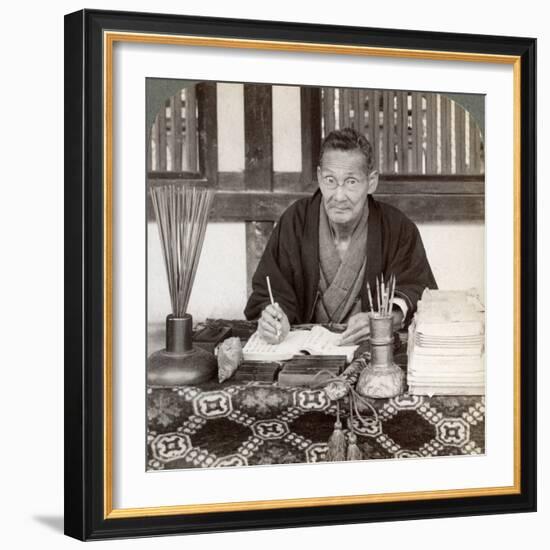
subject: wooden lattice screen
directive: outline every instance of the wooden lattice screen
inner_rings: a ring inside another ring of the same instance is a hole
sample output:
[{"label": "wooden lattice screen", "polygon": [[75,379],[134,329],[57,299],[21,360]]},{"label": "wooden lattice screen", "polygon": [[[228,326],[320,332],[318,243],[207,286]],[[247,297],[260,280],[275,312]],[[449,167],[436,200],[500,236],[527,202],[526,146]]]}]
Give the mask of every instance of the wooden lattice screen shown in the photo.
[{"label": "wooden lattice screen", "polygon": [[[352,127],[365,133],[374,145],[377,156],[377,167],[382,174],[475,175],[484,174],[484,151],[482,134],[474,118],[457,103],[440,94],[420,92],[365,90],[342,88],[321,88],[321,137],[325,136],[333,129]],[[149,171],[198,173],[198,158],[197,103],[195,86],[190,86],[168,99],[154,121],[148,157]]]},{"label": "wooden lattice screen", "polygon": [[195,86],[185,88],[167,100],[155,119],[152,129],[148,161],[150,171],[167,172],[189,172],[194,173],[198,172],[197,106]]},{"label": "wooden lattice screen", "polygon": [[440,94],[419,92],[363,90],[340,88],[323,88],[321,92],[322,102],[322,135],[326,136],[333,129],[352,127],[366,134],[375,146],[378,170],[383,174],[443,174],[483,174],[484,170],[482,135],[477,124],[471,115],[455,102]]}]

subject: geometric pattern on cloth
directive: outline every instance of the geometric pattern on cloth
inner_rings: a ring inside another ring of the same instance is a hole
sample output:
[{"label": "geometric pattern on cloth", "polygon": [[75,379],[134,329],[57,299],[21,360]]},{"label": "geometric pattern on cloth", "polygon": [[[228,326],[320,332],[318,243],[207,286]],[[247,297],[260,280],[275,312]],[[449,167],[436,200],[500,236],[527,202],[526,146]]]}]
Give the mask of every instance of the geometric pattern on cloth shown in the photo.
[{"label": "geometric pattern on cloth", "polygon": [[[198,386],[185,386],[170,388],[150,387],[147,391],[147,469],[152,470],[247,466],[255,465],[322,462],[326,460],[327,441],[333,430],[336,417],[336,406],[323,389],[279,387],[276,383],[258,382],[237,383],[230,380],[222,384],[211,382]],[[414,396],[406,394],[390,399],[368,399],[379,415],[376,422],[365,410],[365,424],[354,420],[358,443],[364,459],[398,459],[458,455],[479,455],[485,453],[485,398],[481,396]],[[346,438],[348,434],[346,408],[341,406],[341,416]]]}]

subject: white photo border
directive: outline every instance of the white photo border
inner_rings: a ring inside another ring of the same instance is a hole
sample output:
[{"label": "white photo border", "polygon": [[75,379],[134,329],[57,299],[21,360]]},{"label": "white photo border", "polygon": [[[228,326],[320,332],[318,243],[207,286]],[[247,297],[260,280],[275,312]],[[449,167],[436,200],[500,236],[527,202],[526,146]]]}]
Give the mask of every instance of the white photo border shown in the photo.
[{"label": "white photo border", "polygon": [[[106,66],[105,93],[106,253],[116,258],[105,278],[112,293],[106,292],[106,312],[112,311],[112,324],[106,321],[105,452],[105,517],[130,516],[171,513],[279,507],[375,501],[519,493],[519,327],[517,306],[501,297],[519,294],[517,266],[518,219],[518,119],[501,115],[519,110],[518,64],[515,57],[479,55],[475,64],[444,52],[439,60],[433,51],[403,58],[403,51],[388,55],[340,55],[298,51],[300,44],[292,44],[294,52],[247,47],[212,47],[213,38],[197,45],[151,43],[145,34],[142,43],[116,32],[110,47],[105,41]],[[135,296],[145,296],[145,195],[144,191],[145,157],[145,77],[336,86],[439,91],[486,94],[486,282],[487,328],[487,454],[482,457],[451,457],[330,464],[188,470],[153,473],[146,472],[144,460],[145,376],[145,297],[141,304]],[[165,42],[175,37],[162,36]],[[422,58],[431,53],[435,59]]]}]

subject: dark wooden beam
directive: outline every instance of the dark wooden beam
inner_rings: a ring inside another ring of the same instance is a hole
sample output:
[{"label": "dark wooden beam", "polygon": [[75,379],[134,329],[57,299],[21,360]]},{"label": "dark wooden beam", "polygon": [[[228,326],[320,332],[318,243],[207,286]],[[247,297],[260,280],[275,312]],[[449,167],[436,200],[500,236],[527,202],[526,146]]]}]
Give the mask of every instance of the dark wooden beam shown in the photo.
[{"label": "dark wooden beam", "polygon": [[245,177],[244,172],[218,172],[218,188],[221,190],[245,190]]},{"label": "dark wooden beam", "polygon": [[[378,193],[384,188],[388,192],[402,192],[411,194],[418,193],[422,194],[431,193],[484,193],[485,176],[477,174],[459,175],[449,175],[381,174],[379,180]],[[148,173],[148,180],[150,184],[169,183],[176,183],[182,181],[200,181],[197,175],[190,172],[163,172],[153,171]],[[234,185],[244,182],[244,176],[242,172],[220,172],[219,176]],[[294,179],[297,173],[289,172],[275,172],[273,176],[281,181]],[[312,183],[317,184],[313,178]]]},{"label": "dark wooden beam", "polygon": [[334,107],[335,89],[333,88],[325,87],[323,90],[323,114],[325,118],[325,126],[324,131],[325,137],[332,131],[335,129],[335,118]]},{"label": "dark wooden beam", "polygon": [[465,111],[459,104],[455,103],[454,109],[455,113],[455,170],[457,174],[464,173],[466,172],[466,152],[465,121]]},{"label": "dark wooden beam", "polygon": [[[471,194],[465,195],[454,194],[442,195],[398,194],[377,194],[376,199],[394,205],[412,219],[419,222],[430,222],[445,221],[449,222],[468,221],[484,221],[484,196]],[[276,222],[281,215],[293,202],[309,195],[308,193],[276,193],[219,191],[216,195],[211,216],[212,221]],[[153,221],[154,217],[151,205],[148,198],[148,219]]]},{"label": "dark wooden beam", "polygon": [[[484,217],[484,195],[433,195],[377,194],[377,199],[397,207],[413,220],[421,222],[450,221],[482,221]],[[298,193],[226,193],[222,192],[217,195],[214,205],[211,219],[221,221],[277,221],[281,215],[292,203],[310,194]]]},{"label": "dark wooden beam", "polygon": [[217,186],[218,182],[218,154],[217,131],[217,90],[215,82],[202,82],[196,86],[196,96],[198,107],[198,137],[199,159],[199,170],[201,175],[206,178],[211,186]]},{"label": "dark wooden beam", "polygon": [[312,180],[309,181],[309,186],[303,186],[303,174],[299,172],[273,172],[273,182],[274,192],[312,192]]},{"label": "dark wooden beam", "polygon": [[158,152],[158,169],[162,171],[167,169],[167,136],[166,113],[166,109],[164,104],[158,114],[157,138]]},{"label": "dark wooden beam", "polygon": [[190,86],[185,89],[185,129],[184,133],[185,137],[184,158],[186,166],[189,171],[200,171],[200,165],[197,158],[198,140],[197,99],[195,86]]},{"label": "dark wooden beam", "polygon": [[379,183],[375,196],[381,194],[436,195],[483,195],[485,188],[484,182],[474,181],[469,181],[460,179],[447,181],[413,180],[406,179],[402,180],[390,180],[382,178]]},{"label": "dark wooden beam", "polygon": [[179,92],[170,98],[171,116],[171,129],[169,137],[172,164],[171,167],[173,171],[182,171],[182,150],[183,138],[181,112],[182,106],[181,93]]},{"label": "dark wooden beam", "polygon": [[[375,198],[393,205],[397,207],[414,220],[422,222],[437,221],[484,221],[484,188],[483,177],[469,176],[464,178],[448,177],[440,181],[427,177],[406,176],[405,178],[385,178],[380,182]],[[298,199],[311,196],[311,192],[294,192],[246,191],[218,190],[210,219],[218,221],[276,222],[287,207]],[[160,185],[185,181],[205,184],[206,180],[188,180],[150,177],[149,185]],[[148,219],[154,219],[150,203],[148,205]]]},{"label": "dark wooden beam", "polygon": [[[272,85],[244,84],[245,161],[244,186],[248,191],[267,191],[267,193],[260,194],[244,192],[238,193],[234,196],[218,196],[214,206],[213,219],[238,219],[246,221],[247,277],[247,295],[251,294],[251,280],[263,251],[274,222],[285,208],[284,202],[277,206],[267,196],[273,197],[273,150],[272,105]],[[258,203],[247,201],[253,194],[261,198]],[[234,201],[233,204],[226,204],[225,200]],[[255,215],[249,215],[250,209],[254,210]]]},{"label": "dark wooden beam", "polygon": [[426,172],[433,174],[437,173],[437,96],[433,93],[426,93],[427,109],[427,138],[426,143],[427,145],[426,156],[427,161]]},{"label": "dark wooden beam", "polygon": [[[455,177],[432,178],[428,177],[407,175],[399,177],[384,175],[380,177],[377,194],[445,194],[483,194],[485,186],[483,178],[473,178],[468,176],[463,178]],[[313,192],[317,187],[317,182],[314,177],[307,189],[302,189],[300,181],[301,175],[295,172],[276,172],[272,175],[276,192]],[[231,189],[239,189],[243,187],[231,187]],[[237,178],[232,177],[237,183]]]},{"label": "dark wooden beam", "polygon": [[451,131],[452,127],[451,120],[451,101],[442,94],[440,97],[440,114],[441,120],[440,124],[442,129],[441,134],[441,173],[451,174],[452,160],[452,154]]},{"label": "dark wooden beam", "polygon": [[316,187],[316,171],[319,158],[321,139],[321,92],[319,87],[301,87],[301,127],[302,149],[302,163],[301,190],[307,191],[312,190]]},{"label": "dark wooden beam", "polygon": [[213,220],[263,222],[273,222],[277,221],[285,210],[294,202],[302,198],[310,196],[310,193],[296,192],[283,193],[261,192],[236,192],[234,193],[228,192],[217,193],[214,203],[213,210],[211,215]]},{"label": "dark wooden beam", "polygon": [[441,195],[424,195],[416,194],[412,195],[400,194],[375,194],[376,199],[395,206],[415,222],[462,222],[485,221],[485,200],[484,195],[476,195],[472,194],[464,195],[455,194]]},{"label": "dark wooden beam", "polygon": [[483,183],[485,178],[483,174],[380,174],[380,181],[415,182],[437,182],[441,183],[462,181],[467,182],[476,182]]},{"label": "dark wooden beam", "polygon": [[245,138],[245,189],[272,191],[273,152],[272,119],[272,85],[244,84],[244,116]]},{"label": "dark wooden beam", "polygon": [[150,171],[147,176],[149,185],[174,184],[188,181],[193,182],[201,181],[208,182],[205,178],[201,178],[199,174],[193,172],[183,171]]}]

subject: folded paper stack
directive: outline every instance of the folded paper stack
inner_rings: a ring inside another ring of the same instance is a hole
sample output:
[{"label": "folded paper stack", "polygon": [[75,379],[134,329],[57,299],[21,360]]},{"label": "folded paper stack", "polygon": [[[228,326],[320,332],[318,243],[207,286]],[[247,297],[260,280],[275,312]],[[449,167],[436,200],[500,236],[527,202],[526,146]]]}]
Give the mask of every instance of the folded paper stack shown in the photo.
[{"label": "folded paper stack", "polygon": [[418,309],[409,328],[408,349],[408,365],[407,380],[410,394],[423,395],[483,395],[485,391],[484,347],[485,337],[485,321],[484,308],[475,291],[442,291],[426,289],[418,303]]}]

